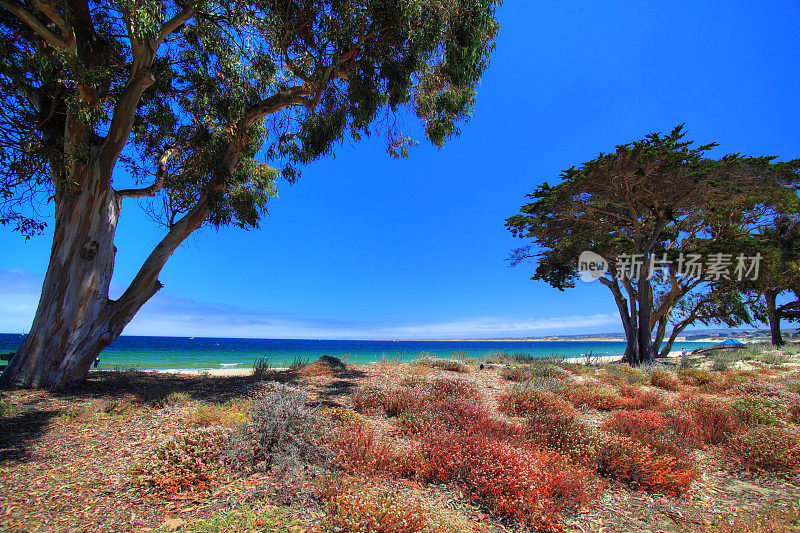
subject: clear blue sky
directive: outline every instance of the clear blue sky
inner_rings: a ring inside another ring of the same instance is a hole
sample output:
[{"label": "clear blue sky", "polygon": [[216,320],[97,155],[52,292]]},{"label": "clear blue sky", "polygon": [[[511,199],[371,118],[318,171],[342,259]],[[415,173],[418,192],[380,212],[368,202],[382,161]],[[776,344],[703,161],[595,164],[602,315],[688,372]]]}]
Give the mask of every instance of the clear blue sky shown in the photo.
[{"label": "clear blue sky", "polygon": [[[621,143],[685,122],[692,139],[720,142],[719,153],[771,154],[786,159],[800,156],[800,47],[797,43],[800,9],[798,1],[722,2],[639,2],[605,1],[531,2],[508,0],[500,12],[501,27],[492,63],[480,86],[475,118],[441,151],[422,143],[405,162],[387,157],[382,140],[342,145],[334,157],[306,168],[301,181],[293,186],[283,183],[259,231],[202,230],[178,250],[160,276],[165,286],[126,330],[128,334],[327,338],[433,338],[509,336],[620,331],[613,302],[605,288],[593,283],[562,293],[529,278],[531,267],[508,268],[504,257],[519,243],[504,230],[504,219],[517,211],[525,194],[544,180],[554,181],[561,169],[586,160]],[[29,329],[49,253],[50,233],[27,242],[3,229],[0,238],[0,331],[19,332]],[[129,199],[123,208],[117,239],[116,295],[129,280],[161,234]]]}]

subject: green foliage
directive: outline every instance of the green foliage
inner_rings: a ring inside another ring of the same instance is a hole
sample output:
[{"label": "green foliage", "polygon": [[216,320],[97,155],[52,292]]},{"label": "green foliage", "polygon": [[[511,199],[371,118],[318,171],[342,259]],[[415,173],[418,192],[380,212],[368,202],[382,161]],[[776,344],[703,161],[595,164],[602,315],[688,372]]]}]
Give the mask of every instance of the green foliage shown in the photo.
[{"label": "green foliage", "polygon": [[0,400],[0,417],[12,416],[20,412],[21,410],[20,406],[14,403],[4,400]]},{"label": "green foliage", "polygon": [[768,399],[755,396],[747,396],[738,399],[733,403],[733,407],[739,419],[748,424],[757,424],[769,426],[778,426],[783,424],[788,415],[788,409],[784,405]]},{"label": "green foliage", "polygon": [[691,386],[700,386],[713,383],[719,380],[719,376],[708,371],[696,368],[679,368],[677,371],[678,378],[683,384]]},{"label": "green foliage", "polygon": [[655,368],[650,371],[650,383],[652,386],[671,391],[680,391],[681,385],[674,373],[662,368]]},{"label": "green foliage", "polygon": [[250,402],[244,399],[237,399],[222,403],[200,403],[194,407],[190,413],[189,418],[190,423],[197,426],[233,426],[242,422],[245,418]]},{"label": "green foliage", "polygon": [[[735,154],[712,160],[707,154],[716,143],[698,145],[686,139],[682,124],[666,134],[654,133],[630,143],[619,145],[611,152],[563,171],[556,186],[545,182],[530,193],[518,213],[506,219],[506,228],[515,236],[525,239],[527,244],[513,251],[509,259],[513,266],[531,260],[536,264],[532,279],[544,281],[561,291],[574,286],[579,274],[578,259],[582,251],[593,251],[608,260],[608,271],[599,280],[612,291],[627,332],[635,329],[653,332],[656,342],[630,340],[627,360],[635,365],[652,362],[650,354],[660,350],[669,321],[674,327],[672,338],[693,322],[733,325],[752,319],[739,294],[746,287],[733,284],[681,279],[674,270],[678,254],[739,253],[748,233],[779,212],[797,212],[798,198],[790,184],[797,180],[800,161],[776,164],[773,157],[746,157]],[[643,261],[636,275],[615,276],[619,258],[636,254]],[[651,273],[651,264],[665,257],[673,263]],[[636,308],[646,314],[629,313]]]},{"label": "green foliage", "polygon": [[[200,533],[252,533],[259,532],[282,533],[291,533],[296,531],[296,522],[291,511],[286,509],[269,505],[260,505],[255,507],[247,506],[231,511],[219,514],[188,526],[188,531]],[[160,529],[156,533],[169,531],[165,529]]]},{"label": "green foliage", "polygon": [[269,374],[272,369],[271,361],[269,357],[265,356],[256,359],[253,363],[253,376],[257,379],[263,379]]},{"label": "green foliage", "polygon": [[[84,181],[76,162],[89,169],[108,162],[97,158],[106,136],[124,142],[120,160],[137,183],[151,183],[162,159],[163,188],[151,207],[152,215],[168,225],[202,201],[211,210],[207,220],[214,225],[256,226],[276,192],[276,178],[297,179],[300,167],[330,154],[344,140],[384,134],[390,155],[403,156],[418,142],[398,126],[416,115],[430,141],[440,147],[472,113],[477,85],[488,64],[498,26],[495,15],[499,0],[350,0],[344,1],[244,0],[200,2],[194,11],[185,2],[123,0],[68,8],[62,4],[49,4],[52,39],[42,39],[36,30],[3,8],[0,18],[0,98],[5,111],[0,122],[0,155],[6,163],[0,177],[0,221],[30,236],[44,229],[37,213],[23,214],[31,200],[82,189]],[[132,100],[131,88],[147,77],[148,81],[141,96]],[[117,120],[131,107],[135,111],[132,125]]]},{"label": "green foliage", "polygon": [[461,373],[465,373],[469,371],[469,369],[466,364],[460,361],[453,359],[434,357],[430,356],[417,357],[413,362],[413,364],[423,366]]}]

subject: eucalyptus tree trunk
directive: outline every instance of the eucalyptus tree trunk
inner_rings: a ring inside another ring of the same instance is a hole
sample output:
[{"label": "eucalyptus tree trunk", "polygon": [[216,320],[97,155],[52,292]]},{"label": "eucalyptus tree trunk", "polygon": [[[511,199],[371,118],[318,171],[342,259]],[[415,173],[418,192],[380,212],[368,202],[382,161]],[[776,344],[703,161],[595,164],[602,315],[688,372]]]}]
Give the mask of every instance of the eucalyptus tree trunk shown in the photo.
[{"label": "eucalyptus tree trunk", "polygon": [[31,330],[2,375],[2,384],[27,387],[50,386],[71,382],[84,374],[96,354],[116,338],[109,328],[109,312],[108,289],[113,271],[115,250],[113,243],[120,207],[111,189],[103,186],[96,171],[85,177],[84,190],[77,194],[60,191],[55,200],[55,226],[50,258],[39,303]]},{"label": "eucalyptus tree trunk", "polygon": [[113,272],[115,255],[114,236],[120,212],[120,197],[96,169],[81,177],[83,185],[79,191],[59,191],[56,196],[54,234],[49,263],[39,303],[31,329],[0,378],[0,385],[7,387],[62,387],[75,384],[83,380],[92,362],[103,349],[116,340],[141,306],[162,287],[157,278],[164,264],[180,243],[205,220],[208,213],[207,203],[202,201],[174,225],[149,256],[124,294],[117,300],[110,300],[108,291]]}]

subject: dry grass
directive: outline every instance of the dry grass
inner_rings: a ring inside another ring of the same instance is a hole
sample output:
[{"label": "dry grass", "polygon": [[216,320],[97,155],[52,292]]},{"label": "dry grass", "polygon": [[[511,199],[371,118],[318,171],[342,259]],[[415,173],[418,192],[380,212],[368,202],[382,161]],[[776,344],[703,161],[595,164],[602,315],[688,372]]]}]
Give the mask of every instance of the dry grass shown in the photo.
[{"label": "dry grass", "polygon": [[[267,374],[289,383],[295,397],[288,403],[265,401],[258,420],[272,420],[265,412],[298,414],[304,431],[281,433],[304,441],[302,467],[310,476],[307,489],[317,493],[290,508],[263,507],[267,501],[284,502],[287,483],[275,471],[279,456],[293,447],[269,444],[275,431],[252,432],[237,444],[247,451],[246,468],[225,469],[210,450],[228,446],[206,446],[203,439],[186,441],[196,431],[213,431],[212,440],[253,419],[251,396],[260,388],[252,378],[218,378],[125,372],[95,373],[85,389],[65,396],[26,390],[3,394],[0,421],[0,484],[11,489],[0,493],[0,531],[69,531],[73,530],[160,531],[166,517],[181,516],[188,531],[245,531],[253,530],[343,532],[509,531],[534,528],[592,531],[609,530],[696,531],[779,531],[799,525],[789,506],[800,498],[797,422],[800,415],[800,373],[791,366],[720,372],[693,368],[644,370],[621,365],[590,367],[538,362],[507,356],[527,379],[509,384],[509,373],[493,369],[458,374],[441,367],[390,363],[322,372],[272,371]],[[327,487],[313,481],[318,475],[339,481]],[[126,474],[137,465],[150,465],[137,471],[137,484]],[[759,508],[765,500],[777,502],[772,511]],[[648,500],[641,491],[660,493]],[[623,517],[635,513],[636,524]],[[688,497],[673,498],[689,489]]]}]

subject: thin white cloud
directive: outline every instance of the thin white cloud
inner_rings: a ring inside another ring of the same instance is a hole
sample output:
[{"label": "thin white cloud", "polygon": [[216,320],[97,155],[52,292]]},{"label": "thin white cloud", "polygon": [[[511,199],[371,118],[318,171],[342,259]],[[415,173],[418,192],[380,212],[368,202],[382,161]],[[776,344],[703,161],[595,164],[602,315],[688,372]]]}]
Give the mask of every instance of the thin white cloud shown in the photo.
[{"label": "thin white cloud", "polygon": [[27,271],[20,269],[11,269],[9,270],[0,270],[0,332],[13,333],[25,332],[29,329],[38,304],[41,288],[41,278]]},{"label": "thin white cloud", "polygon": [[[491,338],[586,332],[613,329],[618,323],[618,316],[611,314],[580,315],[548,318],[474,317],[438,322],[405,321],[400,323],[390,323],[370,321],[348,321],[290,316],[246,309],[224,304],[213,304],[174,297],[161,293],[147,303],[125,330],[128,335],[190,336],[268,338],[383,339]],[[38,302],[41,278],[29,272],[0,270],[0,332],[23,332],[29,328]]]}]

